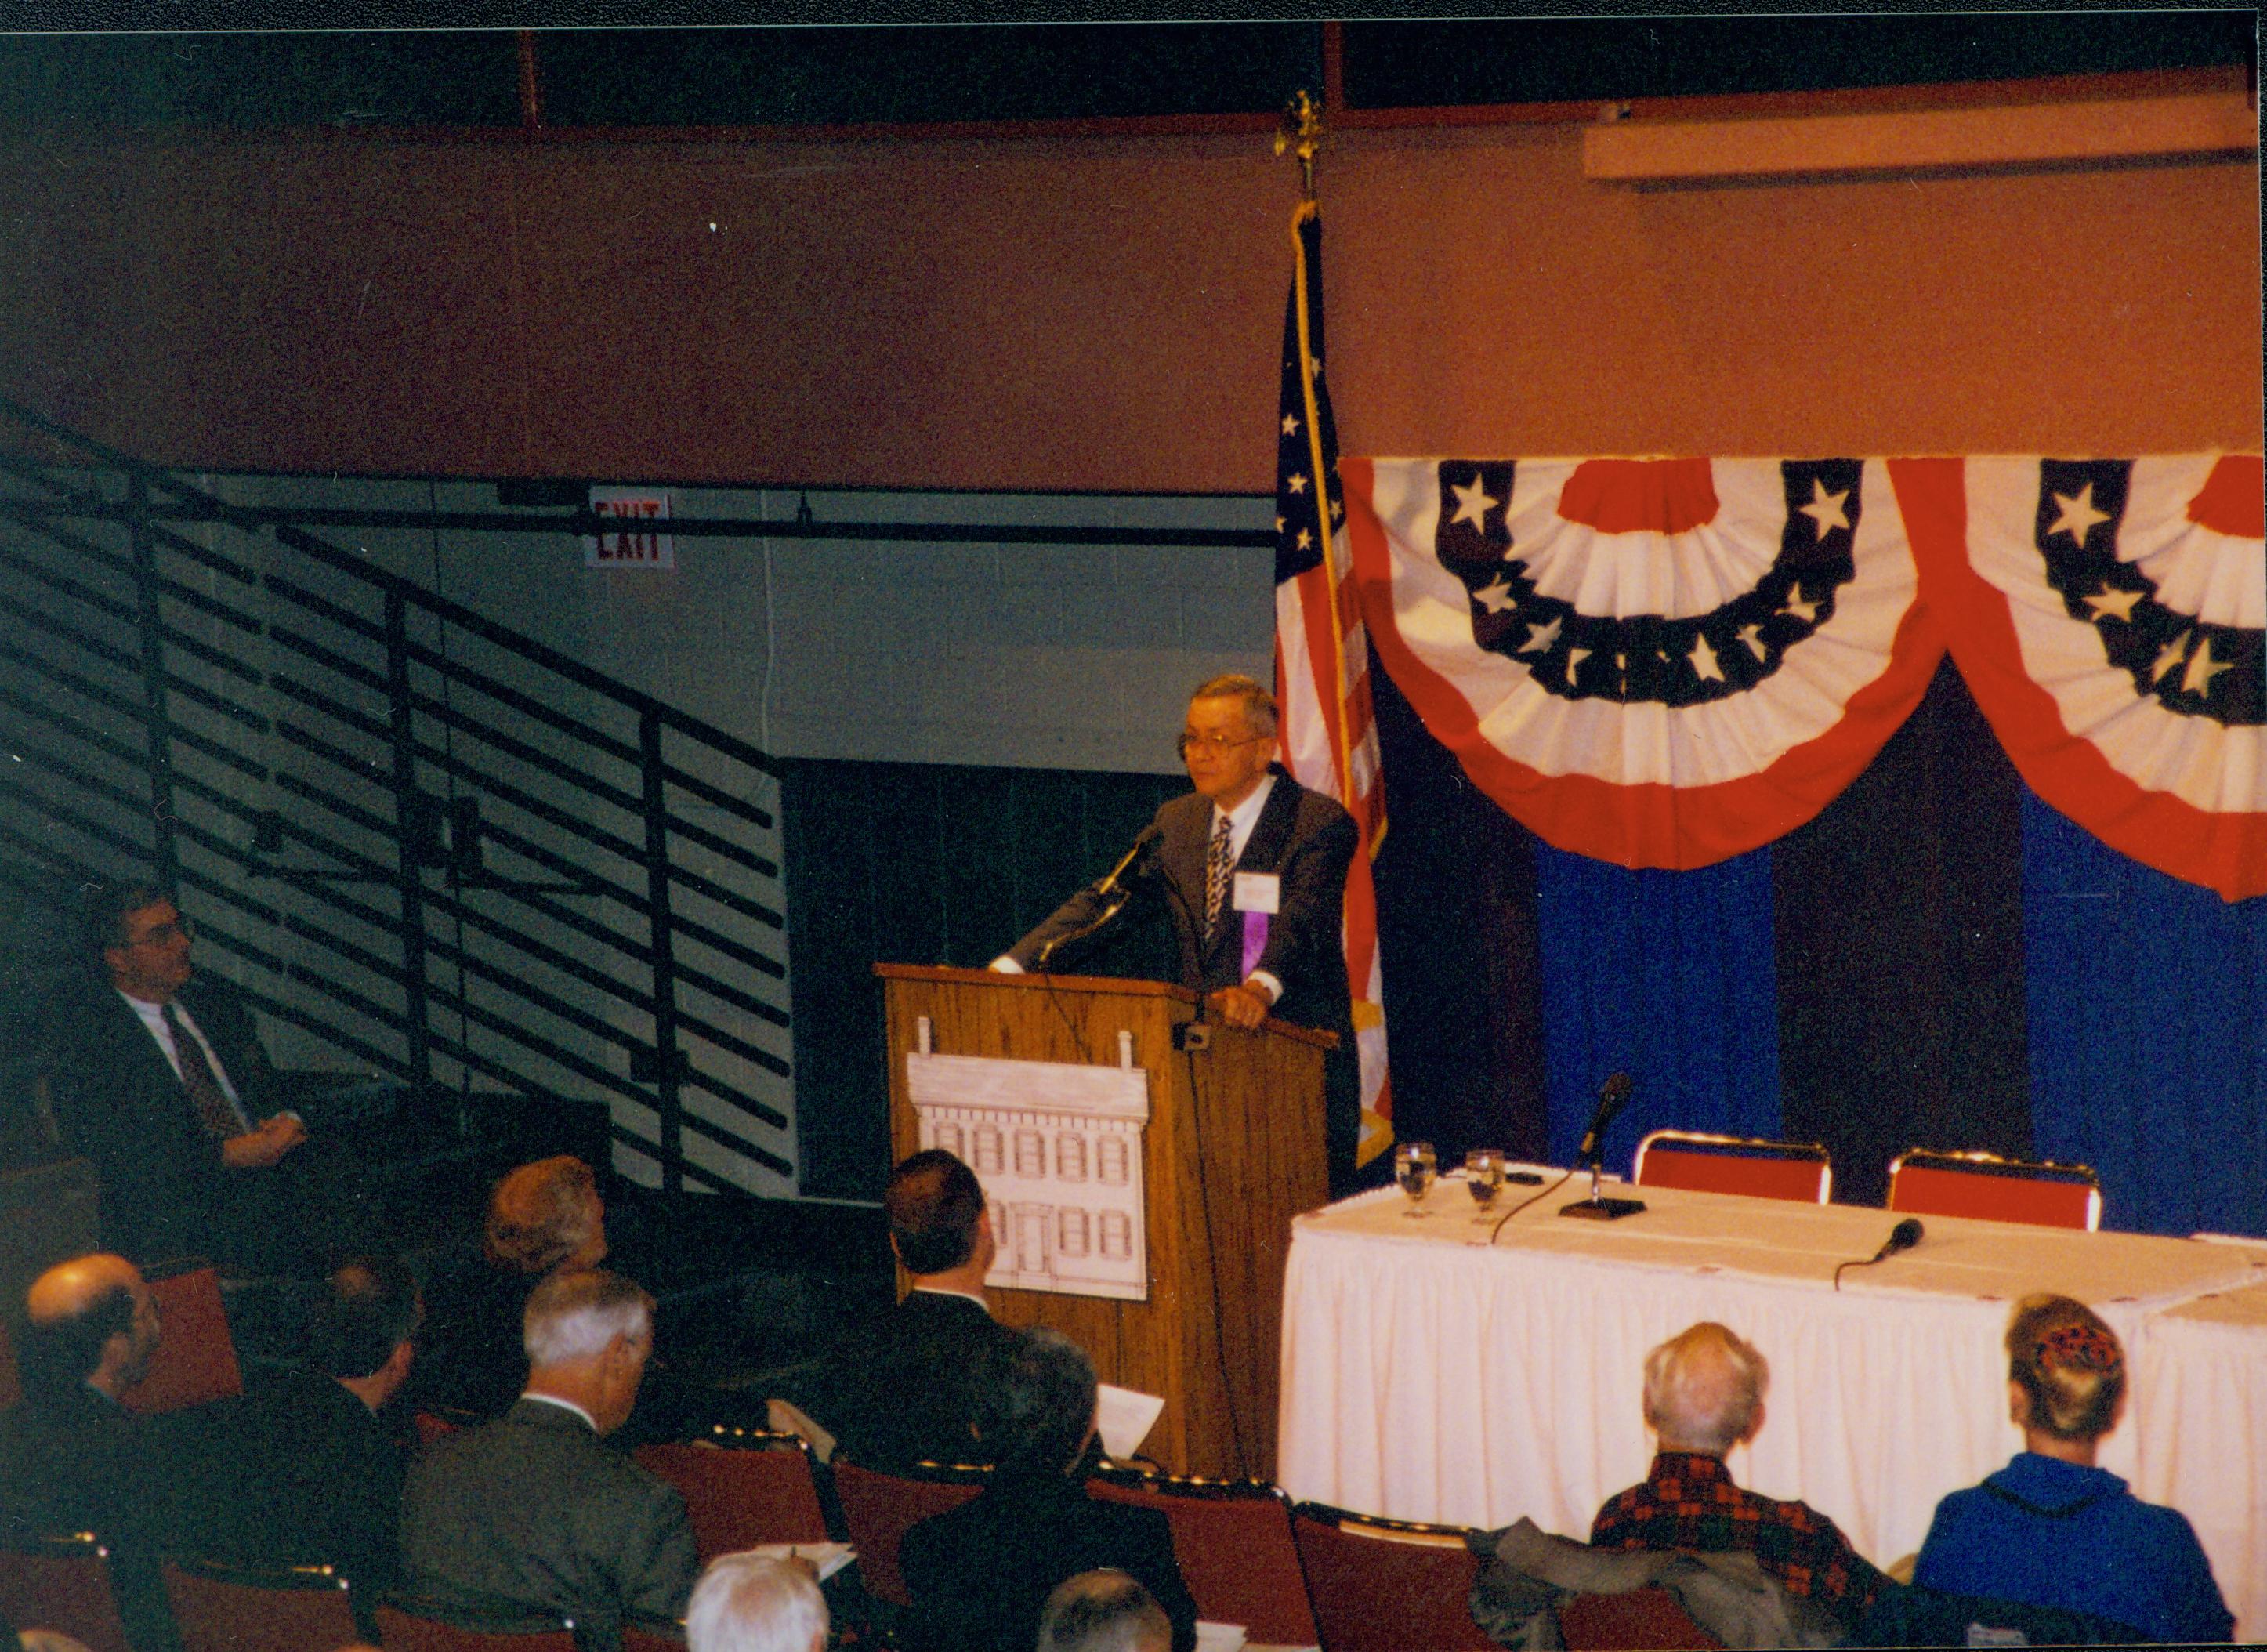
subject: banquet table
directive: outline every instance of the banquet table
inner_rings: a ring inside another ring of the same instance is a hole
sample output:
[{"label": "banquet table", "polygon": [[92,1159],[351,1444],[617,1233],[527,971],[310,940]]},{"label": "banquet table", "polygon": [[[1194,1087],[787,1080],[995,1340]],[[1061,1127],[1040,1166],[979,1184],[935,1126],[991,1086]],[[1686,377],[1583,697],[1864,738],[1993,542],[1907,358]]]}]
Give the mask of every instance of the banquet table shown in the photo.
[{"label": "banquet table", "polygon": [[1898,1218],[1882,1211],[1646,1187],[1644,1213],[1612,1222],[1559,1219],[1588,1187],[1506,1188],[1491,1217],[1534,1198],[1490,1239],[1463,1185],[1444,1177],[1412,1215],[1398,1188],[1364,1194],[1295,1220],[1285,1285],[1278,1480],[1293,1497],[1391,1517],[1493,1528],[1528,1516],[1544,1530],[1586,1538],[1598,1506],[1647,1473],[1653,1447],[1642,1418],[1642,1368],[1647,1350],[1696,1321],[1718,1319],[1755,1344],[1772,1366],[1765,1422],[1756,1440],[1727,1458],[1736,1481],[1766,1495],[1803,1500],[1832,1517],[1860,1552],[1884,1567],[1919,1550],[1939,1498],[2002,1466],[2022,1442],[2008,1418],[2004,1329],[2014,1300],[2042,1289],[2086,1300],[2124,1340],[2134,1382],[2126,1421],[2103,1442],[2101,1465],[2127,1479],[2138,1495],[2190,1515],[2243,1637],[2267,1633],[2267,1245],[2068,1230],[1931,1215],[1917,1248],[1832,1281],[1837,1263],[1874,1256]]}]

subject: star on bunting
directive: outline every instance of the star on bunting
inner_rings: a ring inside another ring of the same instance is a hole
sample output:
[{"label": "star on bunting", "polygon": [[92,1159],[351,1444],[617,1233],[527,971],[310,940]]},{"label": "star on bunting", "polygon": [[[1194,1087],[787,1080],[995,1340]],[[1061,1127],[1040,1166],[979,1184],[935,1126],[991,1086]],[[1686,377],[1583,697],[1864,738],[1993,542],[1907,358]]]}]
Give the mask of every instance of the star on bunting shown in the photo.
[{"label": "star on bunting", "polygon": [[1555,642],[1562,628],[1562,620],[1553,618],[1546,625],[1530,621],[1528,641],[1514,651],[1520,654],[1546,651]]},{"label": "star on bunting", "polygon": [[1475,591],[1472,597],[1491,613],[1501,613],[1508,610],[1516,610],[1517,599],[1512,593],[1508,583],[1500,578],[1494,582]]},{"label": "star on bunting", "polygon": [[1595,650],[1581,647],[1574,647],[1568,652],[1566,668],[1566,681],[1571,685],[1574,680],[1579,665]]},{"label": "star on bunting", "polygon": [[1469,486],[1451,485],[1451,490],[1458,500],[1458,507],[1451,519],[1450,526],[1469,521],[1478,531],[1485,532],[1485,516],[1487,511],[1500,503],[1486,493],[1482,478],[1476,471]]},{"label": "star on bunting", "polygon": [[2060,511],[2057,519],[2047,532],[2047,536],[2066,532],[2072,537],[2075,547],[2082,549],[2093,526],[2109,519],[2109,514],[2095,509],[2092,501],[2093,484],[2088,481],[2076,496],[2053,495]]},{"label": "star on bunting", "polygon": [[2105,582],[2100,591],[2081,598],[2093,611],[2095,620],[2114,618],[2122,622],[2131,623],[2132,608],[2142,599],[2144,592],[2116,589]]},{"label": "star on bunting", "polygon": [[1688,657],[1698,679],[1725,681],[1724,675],[1719,665],[1717,655],[1711,646],[1706,634],[1696,635],[1695,643]]},{"label": "star on bunting", "polygon": [[1295,434],[1299,427],[1299,422],[1295,416],[1288,414],[1283,416],[1281,423],[1282,434],[1287,437]]},{"label": "star on bunting", "polygon": [[1765,660],[1768,656],[1767,647],[1760,639],[1761,624],[1748,624],[1739,628],[1737,633],[1739,639],[1751,652],[1758,661]]},{"label": "star on bunting", "polygon": [[1816,603],[1805,599],[1800,583],[1791,586],[1786,604],[1779,611],[1781,614],[1796,617],[1807,624],[1815,623],[1817,609]]},{"label": "star on bunting", "polygon": [[2151,670],[2151,680],[2153,684],[2160,684],[2181,661],[2181,657],[2190,639],[2190,633],[2185,630],[2159,652]]},{"label": "star on bunting", "polygon": [[1286,480],[1286,486],[1288,491],[1295,495],[1304,494],[1308,480],[1302,473],[1294,472]]},{"label": "star on bunting", "polygon": [[2212,678],[2234,668],[2233,663],[2218,663],[2212,658],[2211,637],[2205,636],[2189,660],[2183,675],[2182,687],[2187,692],[2201,695],[2210,694]]},{"label": "star on bunting", "polygon": [[1809,503],[1798,507],[1800,513],[1810,516],[1816,525],[1816,537],[1823,540],[1829,532],[1837,529],[1847,530],[1851,525],[1842,505],[1851,495],[1849,488],[1829,496],[1821,480],[1814,477],[1814,496]]},{"label": "star on bunting", "polygon": [[1310,548],[1312,542],[1312,533],[1302,526],[1296,534],[1295,542],[1296,548],[1302,551]]}]

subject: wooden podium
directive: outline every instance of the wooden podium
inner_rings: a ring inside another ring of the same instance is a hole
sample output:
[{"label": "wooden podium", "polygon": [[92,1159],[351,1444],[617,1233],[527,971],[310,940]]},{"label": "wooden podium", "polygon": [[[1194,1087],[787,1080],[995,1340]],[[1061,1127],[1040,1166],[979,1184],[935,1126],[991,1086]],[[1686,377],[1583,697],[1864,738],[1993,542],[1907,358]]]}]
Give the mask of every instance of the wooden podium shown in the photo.
[{"label": "wooden podium", "polygon": [[1002,1322],[1060,1329],[1092,1355],[1101,1380],[1164,1396],[1165,1406],[1142,1450],[1174,1472],[1273,1479],[1275,1462],[1281,1298],[1291,1216],[1327,1202],[1322,1060],[1334,1036],[1270,1020],[1254,1032],[1210,1024],[1207,1048],[1178,1049],[1176,1030],[1196,1018],[1197,997],[1185,988],[1148,981],[1067,976],[1045,977],[884,964],[894,1156],[899,1160],[921,1146],[906,1058],[921,1048],[920,1023],[929,1023],[929,1049],[939,1054],[1118,1067],[1123,1032],[1131,1034],[1132,1063],[1148,1073],[1149,1118],[1141,1137],[1148,1273],[1146,1301],[996,1287],[987,1292]]}]

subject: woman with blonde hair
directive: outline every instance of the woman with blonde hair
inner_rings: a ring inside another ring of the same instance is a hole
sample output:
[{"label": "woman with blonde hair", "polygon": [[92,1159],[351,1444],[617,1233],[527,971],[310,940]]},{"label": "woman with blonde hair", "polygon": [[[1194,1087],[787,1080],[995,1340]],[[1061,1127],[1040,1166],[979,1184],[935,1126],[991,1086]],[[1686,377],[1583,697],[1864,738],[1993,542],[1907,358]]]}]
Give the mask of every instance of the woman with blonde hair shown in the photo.
[{"label": "woman with blonde hair", "polygon": [[2099,1443],[2120,1421],[2128,1398],[2125,1357],[2115,1333],[2086,1305],[2065,1296],[2036,1295],[2018,1303],[2007,1329],[2010,1416],[2024,1435],[2025,1450],[1979,1486],[1942,1499],[1917,1562],[1913,1582],[1925,1588],[2081,1612],[2158,1641],[2226,1641],[2234,1624],[2195,1533],[2184,1516],[2133,1497],[2124,1479],[2095,1465]]}]

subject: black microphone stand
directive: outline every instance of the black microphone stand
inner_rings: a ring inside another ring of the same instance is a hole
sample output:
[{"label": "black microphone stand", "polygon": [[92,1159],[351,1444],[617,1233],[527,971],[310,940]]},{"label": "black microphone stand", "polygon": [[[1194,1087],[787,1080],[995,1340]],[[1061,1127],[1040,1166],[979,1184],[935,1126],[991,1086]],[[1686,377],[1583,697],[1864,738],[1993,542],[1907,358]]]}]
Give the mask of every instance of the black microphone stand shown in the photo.
[{"label": "black microphone stand", "polygon": [[1559,1213],[1562,1216],[1597,1220],[1616,1220],[1642,1212],[1647,1208],[1640,1199],[1602,1197],[1601,1191],[1603,1142],[1605,1129],[1630,1097],[1632,1087],[1627,1075],[1617,1073],[1607,1079],[1602,1088],[1598,1107],[1581,1145],[1577,1164],[1588,1166],[1590,1173],[1589,1197],[1562,1207]]}]

